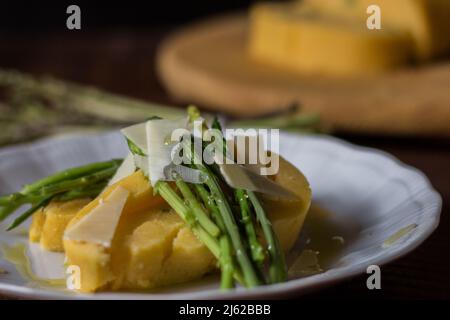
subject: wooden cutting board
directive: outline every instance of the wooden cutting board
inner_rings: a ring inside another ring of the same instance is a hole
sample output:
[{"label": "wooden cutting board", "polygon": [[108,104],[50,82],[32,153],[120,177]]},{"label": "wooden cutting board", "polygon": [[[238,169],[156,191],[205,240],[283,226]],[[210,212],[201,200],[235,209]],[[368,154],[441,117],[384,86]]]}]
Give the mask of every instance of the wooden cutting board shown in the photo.
[{"label": "wooden cutting board", "polygon": [[240,117],[255,116],[283,109],[295,102],[299,103],[304,111],[318,112],[324,124],[338,131],[379,134],[438,136],[450,136],[450,62],[442,62],[420,67],[413,67],[378,76],[354,78],[331,78],[322,76],[304,77],[251,61],[246,53],[247,19],[245,15],[233,15],[213,19],[190,26],[170,36],[160,47],[157,60],[158,73],[162,81],[170,93],[178,100],[187,103],[195,103],[203,107]]}]

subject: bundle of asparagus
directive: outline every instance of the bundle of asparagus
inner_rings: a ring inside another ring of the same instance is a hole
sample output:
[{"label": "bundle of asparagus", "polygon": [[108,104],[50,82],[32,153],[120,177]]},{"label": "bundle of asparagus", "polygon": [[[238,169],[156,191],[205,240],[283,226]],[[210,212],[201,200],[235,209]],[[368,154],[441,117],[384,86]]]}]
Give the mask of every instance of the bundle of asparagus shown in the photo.
[{"label": "bundle of asparagus", "polygon": [[18,226],[40,208],[46,206],[51,200],[68,201],[81,198],[95,198],[104,188],[122,162],[122,160],[111,160],[111,161],[92,163],[87,165],[69,169],[44,178],[26,186],[19,192],[0,197],[0,222],[12,214],[17,210],[24,205],[31,205],[31,207],[14,220],[7,230],[11,230]]},{"label": "bundle of asparagus", "polygon": [[[184,156],[191,160],[189,166],[201,172],[205,182],[196,184],[186,182],[180,177],[175,177],[175,186],[168,182],[160,180],[155,185],[156,190],[179,215],[198,237],[218,259],[221,270],[221,288],[226,289],[234,287],[233,278],[246,287],[252,287],[268,283],[275,283],[285,281],[287,276],[284,254],[281,249],[277,238],[268,219],[257,195],[253,191],[231,188],[225,181],[218,168],[216,163],[208,165],[193,146],[194,137],[187,141],[187,147],[183,148]],[[134,142],[129,140],[130,151],[139,156],[145,155],[144,151],[137,146]],[[200,116],[197,108],[188,108],[190,122],[194,121]],[[212,126],[217,129],[221,130],[221,126],[216,117]],[[264,236],[264,242],[258,238],[257,231],[260,227]],[[222,151],[226,154],[226,142]]]}]

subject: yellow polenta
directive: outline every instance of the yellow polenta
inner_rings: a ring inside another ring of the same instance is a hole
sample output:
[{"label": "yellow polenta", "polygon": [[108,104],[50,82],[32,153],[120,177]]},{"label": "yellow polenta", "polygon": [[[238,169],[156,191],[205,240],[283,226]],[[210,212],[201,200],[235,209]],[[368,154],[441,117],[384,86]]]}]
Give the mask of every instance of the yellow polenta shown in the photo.
[{"label": "yellow polenta", "polygon": [[39,209],[36,213],[33,214],[32,223],[29,232],[29,238],[31,242],[39,242],[42,248],[47,250],[63,252],[64,251],[62,239],[64,231],[69,222],[70,222],[81,209],[91,201],[90,199],[79,199],[65,202],[53,201],[44,208]]}]

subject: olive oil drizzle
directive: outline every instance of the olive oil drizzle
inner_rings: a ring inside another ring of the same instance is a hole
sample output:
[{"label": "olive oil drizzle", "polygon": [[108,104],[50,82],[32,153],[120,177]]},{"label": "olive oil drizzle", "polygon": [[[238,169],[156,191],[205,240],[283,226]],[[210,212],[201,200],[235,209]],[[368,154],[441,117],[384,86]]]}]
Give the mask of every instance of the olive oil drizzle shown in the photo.
[{"label": "olive oil drizzle", "polygon": [[403,228],[402,228],[390,236],[383,242],[382,246],[383,248],[387,248],[395,244],[398,240],[402,238],[414,230],[418,225],[416,224],[411,224],[407,226]]},{"label": "olive oil drizzle", "polygon": [[313,203],[308,213],[305,223],[304,228],[307,238],[302,251],[289,267],[289,278],[298,278],[312,275],[324,272],[331,268],[337,257],[345,245],[345,237],[341,230],[334,225],[330,221],[333,215],[333,213]]},{"label": "olive oil drizzle", "polygon": [[39,277],[34,273],[32,269],[31,262],[27,254],[25,244],[19,242],[13,245],[2,244],[1,251],[4,259],[14,265],[18,273],[25,279],[30,280],[42,286],[49,287],[65,287],[66,281],[65,279],[48,279]]}]

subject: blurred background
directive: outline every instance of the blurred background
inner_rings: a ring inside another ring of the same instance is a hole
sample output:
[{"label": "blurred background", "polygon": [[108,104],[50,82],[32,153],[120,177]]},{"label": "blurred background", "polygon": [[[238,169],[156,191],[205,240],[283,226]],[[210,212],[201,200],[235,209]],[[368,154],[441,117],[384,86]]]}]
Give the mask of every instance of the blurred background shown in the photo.
[{"label": "blurred background", "polygon": [[[2,1],[0,12],[0,145],[5,146],[68,132],[117,128],[146,118],[156,113],[177,115],[188,103],[194,103],[208,112],[218,112],[225,117],[230,125],[273,126],[295,131],[331,134],[358,144],[379,148],[424,171],[445,199],[441,227],[426,243],[407,257],[385,267],[383,290],[377,292],[365,290],[365,280],[356,279],[319,293],[312,297],[344,298],[369,297],[449,298],[450,260],[444,253],[450,249],[448,207],[450,199],[450,69],[446,54],[430,52],[431,58],[416,57],[416,48],[409,36],[393,27],[394,31],[375,35],[353,28],[362,16],[335,18],[335,14],[294,7],[259,7],[253,10],[251,20],[248,13],[257,1],[130,1],[122,2],[100,1]],[[304,47],[318,50],[297,49],[303,46],[284,46],[281,25],[295,33],[302,28],[312,30],[310,42]],[[67,30],[67,6],[75,4],[81,8],[81,30]],[[431,38],[442,49],[450,41],[448,23]],[[371,45],[376,54],[365,55],[366,50],[354,43]],[[311,61],[308,66],[318,63],[316,69],[307,71],[301,61]],[[331,33],[322,28],[322,20],[331,21]],[[445,20],[450,16],[450,5],[449,10],[434,21]],[[291,25],[293,11],[302,23]],[[274,53],[272,48],[294,48]],[[304,59],[296,60],[297,53],[304,55]],[[337,50],[326,49],[337,43]],[[277,6],[286,1],[271,1]]]},{"label": "blurred background", "polygon": [[[108,1],[44,1],[32,2],[19,0],[3,2],[0,12],[0,67],[10,69],[16,69],[36,75],[49,75],[63,79],[96,86],[117,93],[125,94],[157,102],[166,102],[171,101],[163,91],[156,78],[154,61],[156,49],[161,40],[179,27],[206,16],[223,12],[245,9],[251,1],[193,1],[185,2],[163,1],[155,3],[136,1],[125,3]],[[72,4],[80,5],[82,16],[82,29],[77,31],[69,31],[66,26],[66,8]]]},{"label": "blurred background", "polygon": [[24,0],[18,1],[4,1],[1,12],[1,27],[16,31],[36,28],[57,31],[66,31],[66,17],[65,12],[67,7],[72,4],[79,5],[83,12],[83,26],[87,29],[98,28],[145,28],[157,26],[187,23],[203,17],[228,11],[245,9],[254,1],[246,0],[213,1],[201,0],[193,0],[188,2],[162,1],[156,3],[137,1],[132,1],[127,3],[102,0],[96,1],[68,1],[62,0],[55,3],[48,1],[39,1],[31,3]]}]

